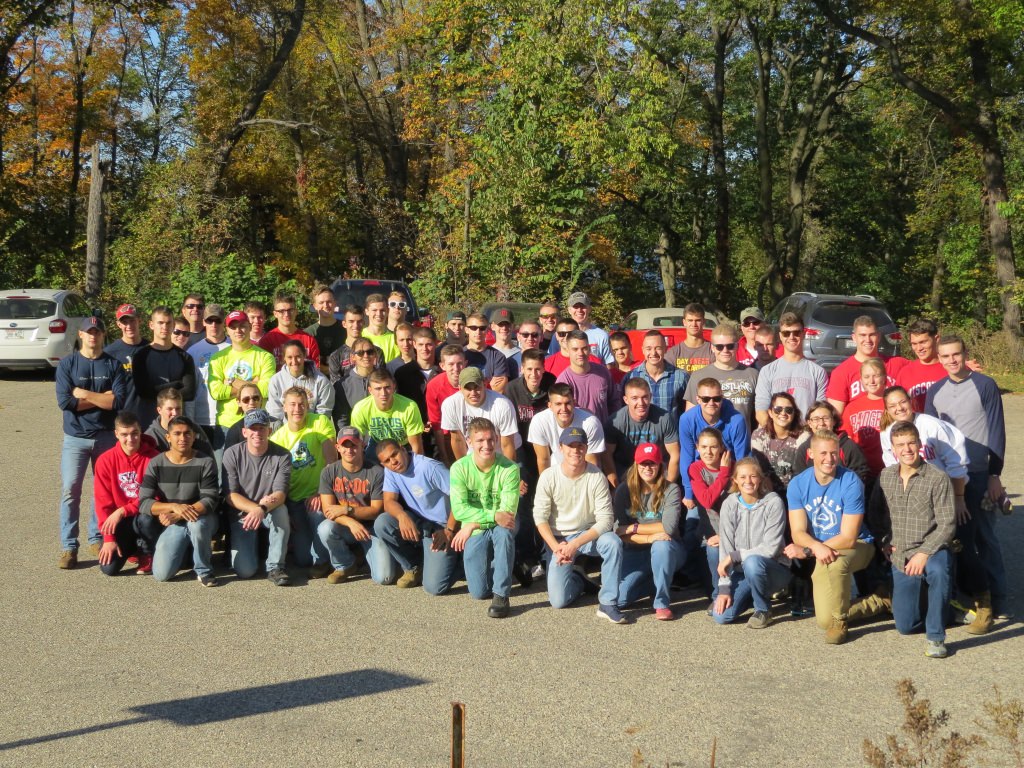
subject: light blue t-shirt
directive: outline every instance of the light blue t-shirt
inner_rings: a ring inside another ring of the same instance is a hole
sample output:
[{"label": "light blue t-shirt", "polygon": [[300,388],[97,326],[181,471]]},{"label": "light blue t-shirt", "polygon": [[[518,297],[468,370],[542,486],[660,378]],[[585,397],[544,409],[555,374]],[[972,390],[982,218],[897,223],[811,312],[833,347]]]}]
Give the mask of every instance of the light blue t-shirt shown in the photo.
[{"label": "light blue t-shirt", "polygon": [[410,463],[405,473],[399,474],[385,468],[383,492],[398,493],[406,507],[425,519],[443,526],[447,523],[449,510],[449,471],[441,462],[418,454],[409,453]]},{"label": "light blue t-shirt", "polygon": [[[817,482],[813,466],[791,479],[786,494],[790,510],[800,508],[805,509],[813,536],[821,542],[840,534],[842,515],[864,515],[864,487],[857,473],[838,465],[835,478],[825,486]],[[872,537],[862,523],[858,538],[868,542]]]}]

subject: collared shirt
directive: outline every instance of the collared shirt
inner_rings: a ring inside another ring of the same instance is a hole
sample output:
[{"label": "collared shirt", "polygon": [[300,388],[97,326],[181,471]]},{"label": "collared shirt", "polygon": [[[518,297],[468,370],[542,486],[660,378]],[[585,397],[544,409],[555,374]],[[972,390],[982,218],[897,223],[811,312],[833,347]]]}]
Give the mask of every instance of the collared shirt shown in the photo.
[{"label": "collared shirt", "polygon": [[651,388],[652,403],[677,418],[685,409],[683,402],[683,396],[689,380],[689,375],[685,370],[666,365],[664,371],[656,381],[647,371],[646,364],[642,362],[627,375],[626,381],[636,378],[646,381]]},{"label": "collared shirt", "polygon": [[890,527],[888,534],[881,531],[883,544],[890,541],[894,548],[892,559],[894,566],[902,568],[916,552],[923,552],[929,556],[949,544],[955,533],[954,501],[951,482],[946,474],[931,464],[921,463],[905,485],[901,477],[899,465],[888,467],[882,472],[872,497],[872,519],[877,517],[876,528]]}]

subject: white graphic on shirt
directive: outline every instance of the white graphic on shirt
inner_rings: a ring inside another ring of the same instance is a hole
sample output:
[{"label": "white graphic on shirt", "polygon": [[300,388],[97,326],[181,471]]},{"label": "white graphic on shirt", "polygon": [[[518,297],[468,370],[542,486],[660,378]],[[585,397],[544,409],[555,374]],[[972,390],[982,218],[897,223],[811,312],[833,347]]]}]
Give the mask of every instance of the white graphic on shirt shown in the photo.
[{"label": "white graphic on shirt", "polygon": [[118,484],[126,498],[133,499],[137,499],[140,485],[137,479],[137,473],[133,470],[118,473],[117,478]]}]

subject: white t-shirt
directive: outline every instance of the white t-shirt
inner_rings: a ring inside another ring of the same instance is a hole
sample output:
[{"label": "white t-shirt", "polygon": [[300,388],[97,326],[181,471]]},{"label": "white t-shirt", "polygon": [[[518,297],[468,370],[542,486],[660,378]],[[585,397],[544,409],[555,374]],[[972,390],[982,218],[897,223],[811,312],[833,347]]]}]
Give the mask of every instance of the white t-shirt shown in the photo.
[{"label": "white t-shirt", "polygon": [[[528,442],[546,447],[551,451],[551,466],[557,466],[563,461],[559,446],[559,438],[564,428],[559,426],[552,411],[548,409],[535,415],[531,421],[528,433]],[[587,454],[597,455],[606,451],[604,430],[599,420],[587,410],[577,407],[574,410],[571,426],[581,428],[587,436]]]},{"label": "white t-shirt", "polygon": [[522,441],[517,424],[515,407],[508,398],[491,390],[485,390],[485,401],[478,407],[470,406],[461,392],[457,392],[441,402],[441,429],[451,432],[459,432],[467,442],[467,453],[473,452],[468,446],[468,424],[473,418],[480,417],[487,418],[494,424],[500,437],[512,436],[517,450],[521,447]]},{"label": "white t-shirt", "polygon": [[185,415],[194,420],[198,425],[211,426],[216,423],[217,409],[217,401],[210,396],[207,384],[208,379],[209,359],[215,353],[231,345],[227,339],[218,344],[211,342],[204,336],[201,340],[190,346],[185,352],[194,359],[196,374],[196,392],[194,400],[185,403]]}]

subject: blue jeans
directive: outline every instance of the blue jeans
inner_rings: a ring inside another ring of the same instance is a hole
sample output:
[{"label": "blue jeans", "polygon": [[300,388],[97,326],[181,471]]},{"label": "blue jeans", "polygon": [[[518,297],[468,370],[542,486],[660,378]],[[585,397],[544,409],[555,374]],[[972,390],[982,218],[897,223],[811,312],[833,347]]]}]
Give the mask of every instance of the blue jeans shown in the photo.
[{"label": "blue jeans", "polygon": [[644,597],[653,595],[653,605],[654,609],[667,608],[671,605],[670,591],[674,574],[682,567],[684,556],[682,544],[675,540],[654,542],[649,545],[639,545],[625,544],[623,550],[620,584],[618,590],[618,607],[625,607]]},{"label": "blue jeans", "polygon": [[[245,530],[237,510],[230,509],[231,548],[231,562],[233,570],[240,579],[248,579],[255,575],[258,569],[257,555],[261,529]],[[289,515],[286,505],[282,504],[266,513],[261,525],[269,530],[269,546],[268,555],[265,565],[267,572],[285,567],[286,552],[291,528]]]},{"label": "blue jeans", "polygon": [[996,530],[996,520],[997,512],[994,508],[982,509],[981,502],[988,490],[988,473],[969,473],[965,496],[971,516],[966,527],[973,527],[973,539],[979,559],[986,573],[994,612],[1000,613],[1007,609],[1008,587],[1006,571]]},{"label": "blue jeans", "polygon": [[754,611],[769,612],[772,594],[787,586],[792,576],[790,569],[777,561],[758,555],[750,555],[740,564],[734,564],[730,572],[732,603],[723,613],[712,613],[714,620],[720,624],[731,622],[753,605]]},{"label": "blue jeans", "polygon": [[[929,557],[922,576],[908,576],[900,569],[893,567],[893,585],[892,608],[897,631],[902,634],[909,634],[920,630],[923,624],[928,640],[943,642],[945,638],[945,627],[951,588],[951,574],[952,558],[948,549],[942,549]],[[922,622],[922,608],[924,615]]]},{"label": "blue jeans", "polygon": [[[90,466],[94,468],[97,458],[116,443],[113,433],[104,433],[94,439],[83,438],[64,435],[61,459],[61,476],[62,492],[59,510],[60,539],[62,550],[77,551],[79,545],[78,541],[81,498],[86,472]],[[88,523],[88,539],[90,543],[102,544],[102,540],[94,510],[90,503],[90,513]]]},{"label": "blue jeans", "polygon": [[512,571],[515,554],[515,531],[499,526],[495,527],[474,535],[467,540],[463,554],[463,561],[468,588],[471,596],[477,599],[485,599],[493,595],[507,598],[510,594],[512,578]]},{"label": "blue jeans", "polygon": [[299,567],[308,567],[325,563],[330,559],[327,551],[317,534],[317,529],[320,523],[325,519],[321,512],[308,510],[305,501],[288,499],[286,503],[291,527],[290,541],[295,564]]},{"label": "blue jeans", "polygon": [[153,558],[153,576],[158,581],[167,581],[174,577],[182,566],[185,557],[191,546],[193,557],[193,566],[197,577],[212,574],[212,563],[211,538],[217,527],[218,522],[215,514],[210,513],[202,516],[195,522],[179,522],[166,527],[160,535],[157,541]]},{"label": "blue jeans", "polygon": [[717,599],[719,591],[717,569],[720,557],[720,551],[718,545],[710,546],[705,543],[704,546],[706,559],[708,566],[712,581],[712,589],[711,598],[712,604]]},{"label": "blue jeans", "polygon": [[[602,560],[601,573],[601,586],[598,596],[600,604],[615,606],[618,600],[618,593],[622,567],[623,547],[621,539],[613,532],[607,532],[600,535],[598,539],[582,546],[576,551],[576,555],[600,556]],[[565,608],[572,604],[583,591],[583,581],[580,575],[573,571],[573,564],[556,564],[549,548],[545,547],[545,556],[547,567],[547,584],[550,604],[555,608]],[[585,531],[564,538],[567,542],[585,533]]]},{"label": "blue jeans", "polygon": [[422,584],[424,590],[430,594],[439,595],[448,591],[457,578],[460,562],[460,555],[449,548],[438,552],[432,551],[432,534],[443,527],[410,511],[408,513],[420,531],[420,542],[405,541],[401,536],[398,520],[386,512],[378,516],[374,523],[375,534],[384,544],[388,552],[403,571],[410,571],[421,568]]},{"label": "blue jeans", "polygon": [[324,518],[317,528],[317,535],[323,547],[327,550],[330,563],[335,570],[345,570],[353,566],[357,560],[354,549],[357,545],[362,549],[370,569],[371,578],[375,583],[385,585],[394,584],[399,575],[398,565],[382,541],[374,534],[374,522],[361,521],[371,534],[370,541],[358,541],[348,527]]}]

